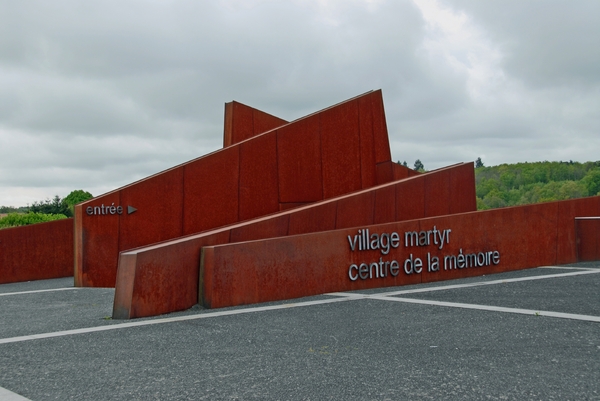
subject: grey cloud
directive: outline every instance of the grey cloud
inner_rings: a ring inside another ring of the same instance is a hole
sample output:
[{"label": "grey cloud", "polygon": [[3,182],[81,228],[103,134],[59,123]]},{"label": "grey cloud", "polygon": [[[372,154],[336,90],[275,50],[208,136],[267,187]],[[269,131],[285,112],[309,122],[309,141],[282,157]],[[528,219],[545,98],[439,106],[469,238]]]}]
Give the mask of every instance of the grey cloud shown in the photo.
[{"label": "grey cloud", "polygon": [[598,25],[600,17],[600,2],[581,0],[568,1],[552,0],[541,2],[537,1],[503,0],[482,1],[464,0],[449,0],[448,3],[459,9],[467,10],[470,15],[483,26],[506,53],[505,68],[508,73],[521,79],[524,83],[534,86],[556,86],[578,84],[600,84],[600,77],[597,67],[600,63],[600,52],[596,51],[600,46],[600,35],[598,35]]},{"label": "grey cloud", "polygon": [[[440,4],[466,13],[488,42],[476,46],[495,46],[500,53],[493,82],[483,79],[484,95],[479,98],[469,92],[470,77],[441,58],[432,57],[423,46],[428,34],[421,12],[411,1],[295,1],[289,2],[247,1],[83,2],[61,0],[50,2],[0,2],[0,205],[20,192],[25,200],[49,190],[48,197],[67,189],[83,188],[98,194],[215,150],[222,144],[223,103],[233,99],[290,120],[372,89],[382,88],[394,158],[412,162],[419,157],[429,169],[482,156],[487,164],[542,159],[594,159],[598,143],[600,92],[595,71],[599,33],[597,9],[594,2],[489,2],[449,0]],[[470,49],[468,42],[453,55],[468,66]]]}]

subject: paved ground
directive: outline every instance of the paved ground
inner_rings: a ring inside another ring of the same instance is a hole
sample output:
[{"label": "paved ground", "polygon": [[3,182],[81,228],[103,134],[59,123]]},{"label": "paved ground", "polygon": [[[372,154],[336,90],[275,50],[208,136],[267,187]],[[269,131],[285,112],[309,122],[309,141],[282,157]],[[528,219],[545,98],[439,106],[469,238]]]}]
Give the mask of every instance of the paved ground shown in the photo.
[{"label": "paved ground", "polygon": [[329,400],[485,400],[600,400],[600,262],[555,268],[550,267],[437,283],[321,296],[284,302],[215,310],[194,308],[186,312],[132,321],[110,321],[114,291],[110,289],[73,289],[72,278],[0,285],[0,400]]}]

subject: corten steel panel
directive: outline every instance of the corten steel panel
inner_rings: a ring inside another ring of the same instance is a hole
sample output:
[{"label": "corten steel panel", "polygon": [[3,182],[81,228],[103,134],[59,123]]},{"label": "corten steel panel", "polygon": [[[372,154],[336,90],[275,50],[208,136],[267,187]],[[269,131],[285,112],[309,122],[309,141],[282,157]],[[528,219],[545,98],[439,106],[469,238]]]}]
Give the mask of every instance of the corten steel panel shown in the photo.
[{"label": "corten steel panel", "polygon": [[[509,264],[525,262],[526,266],[556,264],[557,237],[556,233],[558,206],[556,202],[547,203],[499,209],[499,213],[504,224],[498,234],[503,236],[503,242],[508,245],[513,252],[507,254],[505,258]],[[519,231],[519,235],[515,235],[515,231]]]},{"label": "corten steel panel", "polygon": [[381,224],[396,221],[396,189],[392,186],[387,186],[376,190],[375,191],[374,224]]},{"label": "corten steel panel", "polygon": [[257,239],[258,238],[267,238],[285,236],[288,234],[289,218],[289,214],[277,217],[260,219],[252,224],[244,225],[231,229],[230,240],[229,242],[239,242]]},{"label": "corten steel panel", "polygon": [[[134,185],[126,187],[121,190],[121,201],[124,211],[120,218],[119,250],[123,250],[178,237],[182,235],[183,192],[183,175],[184,167],[177,167],[154,177],[139,182]],[[129,205],[138,209],[130,214],[126,211]]]},{"label": "corten steel panel", "polygon": [[[332,292],[468,277],[554,264],[556,259],[557,237],[554,229],[557,223],[559,202],[434,217],[410,221],[239,243],[215,246],[204,250],[211,257],[201,263],[210,275],[203,289],[207,295],[201,300],[209,307],[222,307],[287,299]],[[383,249],[358,251],[355,239],[364,232],[369,237],[386,233],[399,233],[400,246],[384,254]],[[360,263],[382,265],[395,259],[401,267],[399,275],[393,279],[389,276],[379,277],[375,274],[363,280],[357,276]],[[418,243],[407,241],[407,232],[414,232],[424,241]],[[449,265],[453,256],[460,262],[460,255],[464,255],[467,265]],[[433,263],[434,257],[440,258],[437,272]],[[579,204],[584,209],[586,204],[577,200],[564,202]],[[498,252],[498,264],[494,263],[493,252]],[[433,240],[437,234],[438,244]],[[206,288],[208,282],[212,287]]]},{"label": "corten steel panel", "polygon": [[227,147],[231,145],[233,141],[233,118],[234,102],[225,103],[224,114],[224,125],[223,144],[223,148]]},{"label": "corten steel panel", "polygon": [[199,304],[211,309],[210,302],[214,296],[212,291],[215,286],[213,270],[214,264],[213,256],[214,258],[213,247],[203,247],[201,251],[199,271],[199,281],[198,296],[197,300]]},{"label": "corten steel panel", "polygon": [[[346,261],[346,267],[337,259],[328,258],[323,264],[319,261],[322,256],[319,252],[312,253],[312,247],[306,247],[293,242],[286,245],[289,259],[283,262],[301,265],[305,262],[295,257],[312,258],[309,264],[347,268],[350,263],[378,262],[380,257],[385,261],[401,252],[395,259],[404,263],[411,254],[425,262],[423,272],[419,274],[408,274],[392,283],[371,282],[367,283],[343,282],[344,276],[338,273],[330,277],[328,284],[340,285],[335,289],[322,287],[323,276],[315,283],[309,280],[293,291],[305,291],[300,296],[313,294],[317,291],[338,291],[424,281],[435,281],[449,278],[464,277],[538,266],[553,263],[553,253],[556,248],[556,237],[545,233],[556,225],[559,201],[550,204],[525,206],[445,216],[381,225],[359,227],[369,229],[370,233],[387,233],[396,230],[404,241],[403,234],[407,231],[433,231],[434,227],[439,231],[451,229],[450,240],[439,250],[439,244],[431,244],[421,247],[407,247],[402,244],[395,254],[390,252],[389,256],[380,255],[378,250],[355,252]],[[214,297],[229,297],[226,302],[261,302],[265,300],[264,294],[272,294],[268,283],[262,278],[254,276],[246,277],[246,273],[256,274],[252,262],[247,259],[251,254],[237,251],[229,256],[237,264],[242,261],[243,269],[236,272],[233,278],[231,269],[228,277],[219,275],[214,269],[221,265],[221,261],[204,262],[205,272],[212,272],[206,276],[201,276],[204,286],[203,296],[207,306],[216,307],[225,305],[222,299],[214,303]],[[459,255],[462,248],[463,254],[500,251],[500,264],[473,268],[445,270],[441,264],[439,272],[427,272],[427,253],[439,257],[442,264],[445,256]],[[184,266],[191,271],[198,265],[195,255],[188,261],[181,257],[176,262],[160,272],[185,281],[185,275],[178,273]],[[335,235],[345,230],[335,230],[326,233],[335,237],[319,237],[314,243],[338,247],[340,239]],[[277,270],[268,274],[281,286],[295,277],[278,277],[286,272],[283,265],[269,265]],[[164,247],[174,247],[193,242],[199,238],[183,239],[171,245],[167,243],[153,247],[159,254],[164,253]],[[165,313],[164,304],[173,304],[173,295],[161,288],[158,292],[169,298],[168,303],[156,298],[152,301]],[[174,255],[182,255],[187,248],[198,249],[198,243],[172,251]],[[278,260],[277,252],[282,251],[278,245],[267,250],[274,260]],[[222,289],[229,284],[240,294],[222,294]],[[347,235],[356,236],[359,228],[353,228],[344,233],[344,247],[347,242]],[[151,250],[139,250],[150,260],[158,260]],[[152,311],[151,302],[145,302],[145,314]],[[318,234],[313,233],[293,238],[313,238]],[[144,293],[151,294],[158,293],[153,289],[146,288]],[[205,249],[207,255],[212,255],[210,249]],[[297,213],[304,210],[295,210],[287,213]],[[278,288],[274,295],[280,296]],[[144,265],[139,265],[137,269],[143,269]],[[564,202],[575,203],[581,200]],[[350,252],[342,247],[343,252]],[[285,296],[292,297],[291,292]]]},{"label": "corten steel panel", "polygon": [[398,180],[410,177],[419,173],[409,168],[397,163],[391,162],[392,168],[393,180]]},{"label": "corten steel panel", "polygon": [[275,116],[269,114],[253,108],[253,134],[256,135],[269,131],[283,125],[288,124],[288,122]]},{"label": "corten steel panel", "polygon": [[[497,250],[498,244],[493,235],[488,235],[488,228],[492,233],[499,228],[496,224],[499,220],[488,215],[467,213],[462,215],[445,216],[432,219],[420,219],[419,232],[431,232],[430,246],[418,246],[406,248],[423,261],[424,267],[422,275],[422,282],[430,282],[465,277],[472,275],[472,271],[468,269],[452,269],[449,263],[445,263],[445,256],[458,256],[462,250],[463,254],[468,254],[472,252],[491,251]],[[486,266],[486,274],[498,272],[498,266]],[[434,258],[438,258],[438,270],[434,271]]]},{"label": "corten steel panel", "polygon": [[[131,312],[134,316],[139,315],[143,315],[148,311],[154,311],[156,306],[154,299],[162,299],[162,304],[158,307],[165,311],[172,310],[176,305],[183,304],[192,306],[198,301],[192,297],[198,293],[198,267],[182,271],[189,280],[171,280],[167,286],[150,285],[144,289],[152,288],[152,292],[146,292],[139,290],[134,291],[132,299],[132,307]],[[173,270],[171,264],[179,258],[199,258],[202,244],[198,244],[198,246],[194,248],[179,246],[175,246],[170,249],[171,255],[167,253],[161,255],[157,259],[156,255],[142,254],[137,256],[141,259],[139,263],[144,266],[144,269],[136,269],[136,280],[139,282],[152,283],[163,282],[168,278],[167,274]],[[205,241],[212,239],[209,237],[205,237]]]},{"label": "corten steel panel", "polygon": [[557,264],[571,263],[577,259],[577,252],[576,247],[571,246],[576,242],[576,236],[573,228],[575,223],[573,217],[589,217],[600,216],[600,196],[583,198],[570,201],[558,202],[559,208],[559,212],[557,230],[558,239],[557,256]]},{"label": "corten steel panel", "polygon": [[596,261],[600,260],[600,225],[597,224],[596,227],[596,254],[595,261]]},{"label": "corten steel panel", "polygon": [[0,229],[0,284],[65,277],[73,276],[73,219],[64,219],[55,221],[24,226]]},{"label": "corten steel panel", "polygon": [[131,317],[130,313],[132,309],[133,294],[135,282],[135,277],[137,261],[137,254],[125,254],[121,253],[119,257],[119,267],[117,270],[115,293],[113,308],[113,313],[112,317],[115,319],[128,319]]},{"label": "corten steel panel", "polygon": [[451,201],[449,205],[449,213],[452,214],[477,210],[476,199],[475,185],[471,186],[465,186],[461,184],[466,181],[475,182],[474,168],[472,163],[465,163],[456,169],[453,169],[450,175],[449,193],[449,197]]},{"label": "corten steel panel", "polygon": [[[115,291],[115,300],[113,308],[113,318],[124,319],[141,316],[150,316],[189,308],[197,303],[198,299],[199,266],[187,265],[182,260],[199,260],[202,246],[227,242],[229,237],[229,231],[225,230],[217,233],[207,234],[188,243],[175,242],[161,252],[131,253],[125,252],[121,254],[118,274],[119,282]],[[179,279],[174,280],[171,276],[175,271],[182,275]]]},{"label": "corten steel panel", "polygon": [[361,188],[360,144],[358,120],[358,100],[354,100],[323,111],[320,117],[321,129],[321,140],[323,187],[323,194],[325,199],[356,191]]},{"label": "corten steel panel", "polygon": [[600,225],[597,220],[596,227],[596,252],[595,261],[596,261],[600,260]]},{"label": "corten steel panel", "polygon": [[319,114],[296,121],[292,124],[277,129],[277,154],[280,195],[279,193],[280,202],[285,203],[311,202],[323,199],[323,191],[321,163],[321,147],[319,121]]},{"label": "corten steel panel", "polygon": [[[442,250],[431,252],[432,255],[440,257],[440,271],[424,276],[423,281],[436,281],[470,276],[474,273],[469,269],[451,269],[445,270],[443,256],[466,254],[500,251],[500,264],[476,268],[485,270],[484,274],[496,273],[519,268],[534,267],[542,265],[550,265],[555,263],[556,238],[554,230],[556,224],[557,204],[545,204],[522,207],[495,209],[484,212],[459,214],[436,218],[437,230],[451,229],[450,242],[444,246]],[[421,230],[431,230],[433,226],[426,224],[427,220],[422,220]],[[427,253],[422,256],[427,260]]]},{"label": "corten steel panel", "polygon": [[[131,310],[143,310],[131,304],[138,301],[128,300],[115,300],[115,304],[122,305],[130,305],[128,313],[121,313],[130,317],[149,316],[153,314],[165,313],[164,304],[170,304],[174,311],[190,308],[191,304],[183,302],[189,298],[177,298],[174,294],[166,301],[147,294],[169,294],[163,287],[171,287],[175,285],[169,281],[188,280],[187,272],[198,268],[200,262],[196,257],[197,253],[188,253],[179,249],[191,248],[198,251],[199,240],[205,236],[226,232],[222,243],[229,242],[232,236],[228,237],[230,230],[235,230],[240,233],[244,233],[244,240],[252,240],[261,239],[262,235],[284,234],[285,218],[289,216],[288,235],[319,231],[332,230],[335,226],[338,203],[350,196],[345,195],[338,198],[322,201],[316,204],[286,211],[245,222],[240,223],[162,243],[126,252],[126,254],[144,254],[144,258],[136,258],[136,270],[141,271],[145,269],[144,260],[148,261],[163,260],[168,253],[170,258],[175,260],[164,264],[164,275],[160,278],[166,282],[155,280],[144,281],[137,274],[135,289],[132,298],[144,300],[144,315],[135,315]],[[374,194],[385,193],[386,188],[391,188],[395,194],[396,187],[405,187],[410,191],[415,187],[413,181],[425,181],[426,174],[406,180],[392,183],[358,192],[354,195],[360,197],[366,194]],[[355,224],[367,224],[372,222],[373,208],[374,202],[360,202],[357,206],[371,208],[367,211],[357,210],[357,216],[365,216],[365,221],[355,221]],[[119,290],[120,283],[117,283],[116,297],[128,292]],[[156,304],[157,313],[151,313],[151,304]],[[269,226],[269,220],[278,220],[274,226]],[[471,182],[465,182],[464,185],[475,185]],[[137,296],[138,293],[145,294],[144,296]],[[439,174],[439,172],[431,172],[430,174]],[[421,211],[425,208],[421,204]],[[398,206],[401,210],[404,205]],[[177,247],[177,251],[171,250]]]},{"label": "corten steel panel", "polygon": [[225,104],[224,133],[224,148],[245,140],[288,123],[288,122],[275,116],[235,101],[233,101]]},{"label": "corten steel panel", "polygon": [[425,214],[427,217],[432,216],[449,214],[449,201],[448,196],[450,192],[450,171],[446,170],[438,174],[432,175],[428,175],[425,184],[425,197],[426,201]]},{"label": "corten steel panel", "polygon": [[[120,201],[120,191],[116,191],[92,199],[80,205],[81,211],[81,236],[77,239],[81,242],[81,246],[76,245],[76,251],[81,249],[81,257],[76,256],[82,263],[74,268],[78,270],[75,274],[75,286],[92,287],[114,287],[115,283],[119,249],[119,216],[115,214],[88,215],[86,211],[87,207],[96,207],[116,205],[123,206]],[[126,205],[123,210],[126,214]]]},{"label": "corten steel panel", "polygon": [[337,209],[337,202],[330,201],[326,203],[316,205],[296,211],[292,214],[290,214],[289,229],[288,231],[289,235],[301,234],[335,229]]},{"label": "corten steel panel", "polygon": [[[253,113],[252,108],[234,101],[230,107],[226,106],[225,113],[231,112],[231,118],[227,114],[225,117],[226,121],[230,118],[231,133],[225,132],[224,135],[224,148],[238,143],[252,136],[253,134]],[[225,139],[230,139],[230,142],[225,143]],[[227,122],[225,128],[229,128]]]},{"label": "corten steel panel", "polygon": [[238,221],[239,160],[239,145],[234,145],[184,166],[184,182],[183,231],[184,235],[198,232],[232,223]]},{"label": "corten steel panel", "polygon": [[377,163],[376,169],[377,183],[381,184],[406,178],[416,175],[420,174],[420,173],[392,161],[385,161],[387,162]]},{"label": "corten steel panel", "polygon": [[360,149],[361,181],[362,188],[368,188],[377,184],[376,170],[372,167],[376,166],[375,157],[375,151],[373,127],[373,118],[372,114],[373,110],[371,96],[358,98],[359,121]]},{"label": "corten steel panel", "polygon": [[388,133],[387,128],[382,94],[381,90],[376,90],[369,95],[372,101],[373,128],[374,134],[375,156],[375,162],[378,163],[391,160],[391,156]]},{"label": "corten steel panel", "polygon": [[83,280],[80,276],[82,274],[83,258],[83,209],[81,204],[79,204],[74,206],[74,234],[73,232],[74,240],[74,264],[73,268],[74,280],[74,286],[82,286]]},{"label": "corten steel panel", "polygon": [[277,165],[276,132],[271,132],[240,144],[239,209],[239,220],[245,220],[275,212],[279,210],[279,198]]},{"label": "corten steel panel", "polygon": [[[558,220],[558,205],[555,201],[551,203],[547,203],[531,205],[523,215],[520,224],[521,228],[526,234],[524,240],[518,245],[525,255],[518,256],[518,260],[524,260],[528,267],[535,264],[544,265],[557,264],[557,234],[555,230]],[[573,224],[569,230],[574,231]],[[544,251],[545,248],[552,251]]]},{"label": "corten steel panel", "polygon": [[343,198],[338,200],[336,224],[336,229],[355,227],[361,225],[366,225],[373,224],[374,218],[375,191],[369,191],[369,192]]},{"label": "corten steel panel", "polygon": [[358,233],[356,229],[347,229],[319,233],[211,247],[212,258],[202,261],[205,270],[212,273],[211,280],[214,286],[205,294],[212,294],[203,298],[204,307],[215,308],[295,298],[342,290],[355,290],[386,286],[393,286],[418,283],[421,278],[417,275],[411,276],[403,275],[391,276],[388,269],[387,277],[370,280],[351,281],[348,277],[348,268],[353,263],[370,263],[382,261],[384,265],[394,259],[392,254],[384,255],[378,250],[355,252],[350,251],[347,235],[352,237]]},{"label": "corten steel panel", "polygon": [[396,219],[399,221],[421,218],[425,217],[425,189],[426,177],[429,175],[423,175],[423,177],[416,177],[403,181],[403,185],[396,187]]},{"label": "corten steel panel", "polygon": [[378,163],[376,166],[376,174],[377,184],[379,185],[383,184],[388,183],[394,180],[393,177],[393,165],[392,167],[393,162],[388,161],[386,162]]},{"label": "corten steel panel", "polygon": [[600,221],[599,223],[597,219],[596,221],[596,252],[595,261],[596,261],[600,260]]},{"label": "corten steel panel", "polygon": [[[260,210],[267,202],[262,202],[258,205],[239,204],[239,149],[244,142],[183,164],[173,169],[183,168],[183,227],[181,231],[184,235],[203,231],[239,221],[238,213],[241,208],[243,214],[248,210],[248,216],[252,216],[256,213],[264,213]],[[152,242],[164,239],[168,231],[156,231],[148,230],[131,241],[124,237],[119,239],[119,222],[111,222],[109,218],[104,218],[101,227],[90,226],[87,216],[81,214],[81,222],[77,222],[76,251],[76,282],[80,285],[109,285],[114,281],[118,256],[117,252],[125,250],[119,247],[119,242],[124,247],[144,241]],[[261,112],[236,103],[226,107],[225,129],[235,133],[238,125],[252,124],[253,129],[261,130],[268,124],[276,125],[280,121],[275,118],[269,123],[270,118]],[[358,97],[289,124],[290,126],[305,123],[300,121],[319,121],[326,112],[336,116],[344,116],[343,110],[349,107],[356,107]],[[83,205],[106,200],[113,196],[119,197],[119,193],[126,188],[136,194],[135,187],[146,181],[161,180],[161,176],[169,173],[169,170],[87,202]],[[342,155],[347,162],[357,167],[356,186],[360,188],[360,153],[357,148],[355,154]],[[319,169],[315,184],[320,200],[323,195],[321,174]],[[343,184],[348,172],[341,168],[335,171],[341,178],[336,175],[330,176],[332,180],[340,179]],[[304,160],[306,170],[311,172],[314,166],[311,161]],[[297,153],[312,145],[303,146],[295,145]],[[249,191],[247,195],[251,197],[262,193]],[[316,141],[311,145],[320,144],[320,137],[310,139]],[[161,193],[161,197],[169,197],[174,194]],[[101,273],[91,272],[97,269],[106,269]],[[358,140],[358,124],[354,128]],[[278,211],[281,205],[277,204],[273,211]],[[285,159],[294,159],[293,153]],[[247,141],[260,140],[260,136]],[[260,186],[271,182],[260,182]],[[338,162],[332,158],[332,165]],[[90,238],[93,244],[86,244]],[[234,135],[231,140],[237,141]],[[321,153],[322,159],[327,157]],[[280,202],[290,204],[295,202]],[[280,155],[276,160],[281,161]],[[358,142],[351,145],[358,146]],[[253,181],[258,185],[260,181]]]},{"label": "corten steel panel", "polygon": [[575,220],[577,240],[577,249],[578,261],[582,262],[585,261],[595,261],[600,260],[600,217],[595,218],[579,218]]}]

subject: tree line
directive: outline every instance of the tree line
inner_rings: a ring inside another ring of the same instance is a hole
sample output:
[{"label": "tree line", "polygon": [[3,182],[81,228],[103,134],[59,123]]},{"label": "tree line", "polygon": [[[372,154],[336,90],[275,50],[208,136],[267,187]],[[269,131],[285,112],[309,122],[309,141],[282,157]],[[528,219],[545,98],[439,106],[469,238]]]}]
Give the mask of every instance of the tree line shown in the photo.
[{"label": "tree line", "polygon": [[72,217],[74,213],[74,206],[93,197],[92,193],[82,190],[74,190],[62,200],[57,194],[53,199],[49,199],[34,202],[30,205],[23,207],[14,207],[0,206],[0,213],[7,213],[7,216],[0,218],[0,228],[4,228],[18,226],[33,224]]},{"label": "tree line", "polygon": [[[600,195],[600,161],[582,163],[570,161],[519,163],[486,167],[480,157],[475,160],[475,171],[477,206],[478,210],[483,210],[495,208],[578,198],[589,196]],[[426,171],[423,163],[418,158],[414,164],[413,170],[422,172]],[[398,163],[408,168],[408,163],[398,161]]]},{"label": "tree line", "polygon": [[485,167],[479,158],[480,165],[476,164],[475,172],[477,203],[478,210],[482,210],[494,208],[570,199],[592,196],[600,194],[600,161],[580,163],[571,161],[522,163],[510,164],[503,164],[491,167]]}]

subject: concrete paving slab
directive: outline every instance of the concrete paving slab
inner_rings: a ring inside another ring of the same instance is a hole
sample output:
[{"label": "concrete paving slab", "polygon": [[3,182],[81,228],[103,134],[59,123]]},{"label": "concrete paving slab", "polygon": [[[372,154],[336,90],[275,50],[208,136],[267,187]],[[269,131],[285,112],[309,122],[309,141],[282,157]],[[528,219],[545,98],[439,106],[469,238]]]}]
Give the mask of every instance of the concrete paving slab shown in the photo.
[{"label": "concrete paving slab", "polygon": [[44,332],[65,330],[105,324],[115,324],[111,319],[114,289],[102,288],[72,288],[68,291],[54,291],[34,293],[2,293],[6,296],[0,296],[0,338],[36,334]]}]

